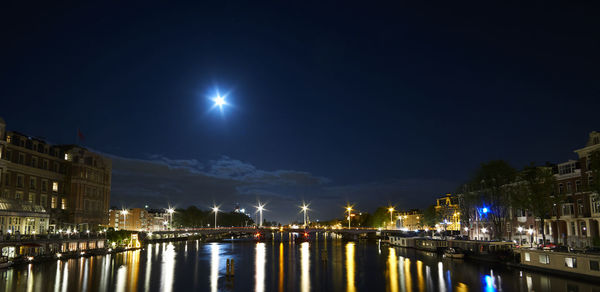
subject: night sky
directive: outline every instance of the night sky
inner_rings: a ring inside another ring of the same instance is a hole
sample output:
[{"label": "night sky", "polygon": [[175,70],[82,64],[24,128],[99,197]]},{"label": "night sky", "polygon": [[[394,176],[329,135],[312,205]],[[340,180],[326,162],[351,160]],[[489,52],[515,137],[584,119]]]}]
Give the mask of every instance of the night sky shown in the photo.
[{"label": "night sky", "polygon": [[[530,163],[562,162],[576,157],[572,150],[583,147],[591,130],[600,130],[600,19],[595,8],[579,3],[572,6],[455,6],[435,3],[394,6],[341,3],[331,4],[287,1],[242,5],[227,1],[212,1],[213,6],[183,4],[172,5],[143,2],[112,5],[61,6],[55,2],[26,7],[3,6],[0,75],[0,113],[10,129],[45,138],[52,143],[75,143],[78,127],[85,136],[83,145],[113,158],[112,205],[119,207],[165,206],[168,202],[180,208],[193,204],[205,209],[215,203],[230,211],[236,202],[247,208],[259,201],[268,202],[265,219],[286,222],[303,218],[296,207],[303,199],[312,203],[311,219],[329,219],[342,215],[345,202],[355,203],[357,209],[369,211],[380,205],[395,204],[397,209],[424,208],[438,196],[456,190],[483,161],[505,159],[518,168]],[[222,112],[210,107],[217,91],[228,98]]]}]

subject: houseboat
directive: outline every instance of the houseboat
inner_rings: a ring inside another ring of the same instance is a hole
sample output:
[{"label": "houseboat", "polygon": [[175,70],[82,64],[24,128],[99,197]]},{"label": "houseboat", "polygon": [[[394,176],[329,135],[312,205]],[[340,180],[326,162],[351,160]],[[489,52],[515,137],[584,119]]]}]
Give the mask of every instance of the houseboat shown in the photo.
[{"label": "houseboat", "polygon": [[477,260],[490,261],[507,261],[513,259],[513,250],[515,247],[515,242],[491,241],[483,241],[461,240],[448,240],[448,247],[459,249],[463,251],[466,257]]},{"label": "houseboat", "polygon": [[519,261],[520,267],[533,270],[547,272],[565,276],[573,276],[589,280],[600,283],[600,255],[594,254],[560,252],[532,249],[517,249],[516,252],[520,254]]}]

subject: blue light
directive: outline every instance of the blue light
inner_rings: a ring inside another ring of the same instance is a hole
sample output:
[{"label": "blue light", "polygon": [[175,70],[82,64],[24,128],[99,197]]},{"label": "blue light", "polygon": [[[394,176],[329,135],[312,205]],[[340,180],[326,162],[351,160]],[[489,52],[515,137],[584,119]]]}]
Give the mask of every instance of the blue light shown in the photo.
[{"label": "blue light", "polygon": [[482,211],[484,214],[488,213],[488,208],[486,207],[485,206],[482,210]]},{"label": "blue light", "polygon": [[486,275],[484,276],[485,288],[484,286],[484,291],[491,292],[496,292],[497,290],[495,286],[494,280],[490,275]]}]

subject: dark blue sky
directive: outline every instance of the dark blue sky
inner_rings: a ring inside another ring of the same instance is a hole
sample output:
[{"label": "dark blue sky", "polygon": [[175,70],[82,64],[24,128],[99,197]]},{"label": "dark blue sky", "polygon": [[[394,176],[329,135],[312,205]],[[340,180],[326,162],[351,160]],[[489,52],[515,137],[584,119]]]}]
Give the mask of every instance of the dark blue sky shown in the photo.
[{"label": "dark blue sky", "polygon": [[[340,3],[283,2],[243,5],[218,0],[209,5],[138,3],[120,3],[119,7],[102,5],[13,7],[3,8],[0,82],[1,114],[11,129],[42,136],[55,143],[74,143],[78,127],[86,135],[85,146],[113,156],[115,161],[112,201],[115,205],[159,204],[169,201],[182,207],[193,203],[205,208],[214,201],[229,206],[235,201],[249,205],[258,198],[271,202],[271,219],[286,220],[299,199],[314,201],[315,217],[334,217],[348,199],[366,210],[390,202],[401,208],[426,207],[436,196],[453,191],[481,162],[502,157],[518,168],[532,162],[560,162],[574,157],[573,150],[584,145],[589,131],[600,129],[598,116],[600,85],[600,20],[592,7],[579,3],[572,6],[456,6],[433,3],[395,6]],[[210,109],[208,99],[216,89],[229,93],[223,115]],[[157,186],[143,179],[147,168],[132,163],[153,163],[164,168],[156,171]]]}]

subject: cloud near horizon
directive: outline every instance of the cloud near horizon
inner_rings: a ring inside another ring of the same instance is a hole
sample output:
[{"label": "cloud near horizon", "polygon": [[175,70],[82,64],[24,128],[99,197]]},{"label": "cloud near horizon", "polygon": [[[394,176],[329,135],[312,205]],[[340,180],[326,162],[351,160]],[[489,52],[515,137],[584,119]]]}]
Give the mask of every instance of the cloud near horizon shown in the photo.
[{"label": "cloud near horizon", "polygon": [[396,179],[363,184],[335,185],[329,178],[317,176],[305,171],[291,170],[262,170],[249,163],[223,156],[218,159],[202,162],[195,159],[172,159],[155,154],[146,159],[135,159],[106,155],[113,160],[111,205],[117,207],[142,207],[147,204],[153,207],[164,207],[169,204],[181,208],[195,205],[201,208],[209,208],[213,203],[221,205],[224,210],[232,210],[237,202],[242,208],[250,209],[259,201],[268,203],[265,219],[285,223],[302,219],[297,207],[303,200],[311,203],[311,218],[325,220],[342,216],[342,206],[347,202],[353,202],[360,210],[371,211],[378,206],[392,203],[403,209],[420,208],[433,203],[433,199],[442,193],[452,190],[456,184],[448,181],[431,179]]}]

